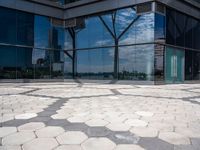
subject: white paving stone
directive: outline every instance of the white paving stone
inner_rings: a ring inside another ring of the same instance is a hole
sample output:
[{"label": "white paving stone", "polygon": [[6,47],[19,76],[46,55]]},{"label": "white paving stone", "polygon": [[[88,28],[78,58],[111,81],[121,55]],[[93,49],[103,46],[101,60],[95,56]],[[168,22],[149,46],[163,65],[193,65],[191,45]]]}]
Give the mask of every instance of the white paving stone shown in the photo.
[{"label": "white paving stone", "polygon": [[46,127],[45,127],[41,129],[36,131],[36,134],[38,137],[45,138],[55,137],[63,133],[64,133],[64,129],[60,127],[52,126],[48,126]]},{"label": "white paving stone", "polygon": [[25,113],[23,114],[17,115],[16,114],[15,119],[28,119],[36,117],[38,115],[35,113]]},{"label": "white paving stone", "polygon": [[130,128],[130,126],[124,123],[111,123],[106,126],[106,127],[111,130],[114,131],[128,131]]},{"label": "white paving stone", "polygon": [[141,137],[157,137],[158,135],[158,130],[154,129],[156,128],[146,127],[134,127],[129,131]]},{"label": "white paving stone", "polygon": [[146,150],[138,145],[134,145],[130,144],[131,145],[127,145],[123,144],[125,145],[117,145],[117,147],[113,150]]},{"label": "white paving stone", "polygon": [[17,128],[15,127],[0,127],[0,136],[1,138],[13,133],[17,132]]},{"label": "white paving stone", "polygon": [[87,140],[81,145],[83,149],[84,150],[112,150],[116,147],[115,143],[114,143],[107,138],[91,138]]},{"label": "white paving stone", "polygon": [[57,141],[53,138],[38,138],[36,139],[35,139],[27,143],[26,143],[22,146],[23,148],[23,150],[51,150],[56,147],[58,146],[58,145]]},{"label": "white paving stone", "polygon": [[138,114],[137,115],[145,117],[152,117],[153,115],[153,113],[152,112],[142,111],[138,111],[134,113]]},{"label": "white paving stone", "polygon": [[32,140],[36,137],[35,136],[33,132],[18,132],[7,136],[2,139],[2,145],[20,145]]},{"label": "white paving stone", "polygon": [[60,144],[73,144],[71,145],[76,144],[80,144],[88,138],[83,132],[75,131],[68,131],[70,132],[66,132],[61,135],[58,136],[57,139]]},{"label": "white paving stone", "polygon": [[54,150],[82,150],[81,146],[79,145],[62,145],[58,147]]},{"label": "white paving stone", "polygon": [[190,145],[190,141],[189,138],[186,137],[180,134],[173,132],[160,132],[159,137],[161,139],[171,144],[178,145]]},{"label": "white paving stone", "polygon": [[0,150],[21,150],[21,146],[0,146]]},{"label": "white paving stone", "polygon": [[137,127],[144,127],[148,125],[148,123],[144,121],[136,119],[127,119],[129,120],[125,121],[125,125],[126,124],[130,126]]},{"label": "white paving stone", "polygon": [[35,131],[44,127],[45,127],[45,124],[41,122],[33,122],[29,123],[19,126],[18,129],[20,131]]},{"label": "white paving stone", "polygon": [[108,124],[108,122],[104,120],[100,119],[91,119],[93,120],[89,120],[84,123],[87,124],[89,126],[95,127],[96,126],[104,126]]}]

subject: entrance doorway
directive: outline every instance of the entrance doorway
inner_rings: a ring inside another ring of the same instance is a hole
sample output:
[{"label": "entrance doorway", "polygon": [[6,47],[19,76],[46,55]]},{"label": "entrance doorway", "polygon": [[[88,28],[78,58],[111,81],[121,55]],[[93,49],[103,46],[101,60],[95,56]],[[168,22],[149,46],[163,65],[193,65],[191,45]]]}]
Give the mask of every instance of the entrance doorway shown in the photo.
[{"label": "entrance doorway", "polygon": [[168,83],[183,83],[184,81],[184,64],[185,54],[184,50],[177,49],[169,47],[166,48],[165,57],[165,82]]}]

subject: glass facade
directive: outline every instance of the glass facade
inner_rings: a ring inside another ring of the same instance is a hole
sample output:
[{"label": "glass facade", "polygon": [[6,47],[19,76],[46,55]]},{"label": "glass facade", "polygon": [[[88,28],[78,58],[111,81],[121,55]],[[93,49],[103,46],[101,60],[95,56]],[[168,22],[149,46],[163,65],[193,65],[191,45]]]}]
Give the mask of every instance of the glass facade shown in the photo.
[{"label": "glass facade", "polygon": [[[166,43],[170,45],[171,48],[168,48],[167,53],[173,46],[178,47],[176,48],[172,48],[175,49],[179,48],[184,54],[184,67],[183,71],[185,72],[183,76],[185,81],[186,80],[200,80],[200,66],[199,68],[200,62],[199,54],[200,52],[200,41],[199,43],[200,35],[200,20],[198,20],[190,16],[184,14],[180,12],[168,8],[166,11],[166,39]],[[174,53],[173,51],[173,55],[175,55]]]},{"label": "glass facade", "polygon": [[122,80],[145,81],[152,81],[156,83],[180,83],[186,80],[200,80],[200,21],[191,17],[169,8],[162,12],[156,12],[150,11],[138,13],[137,6],[133,6],[108,12],[101,13],[93,15],[76,18],[76,26],[67,28],[64,27],[64,20],[57,19],[23,12],[6,8],[0,8],[0,19],[5,21],[0,21],[0,79],[70,79],[75,78],[79,79],[106,80]]},{"label": "glass facade", "polygon": [[62,79],[64,78],[63,74],[64,60],[64,56],[63,51],[60,50],[64,48],[64,26],[60,27],[59,25],[53,23],[53,18],[35,15],[19,11],[9,9],[5,8],[0,8],[0,19],[5,21],[0,21],[0,78],[3,79]]}]

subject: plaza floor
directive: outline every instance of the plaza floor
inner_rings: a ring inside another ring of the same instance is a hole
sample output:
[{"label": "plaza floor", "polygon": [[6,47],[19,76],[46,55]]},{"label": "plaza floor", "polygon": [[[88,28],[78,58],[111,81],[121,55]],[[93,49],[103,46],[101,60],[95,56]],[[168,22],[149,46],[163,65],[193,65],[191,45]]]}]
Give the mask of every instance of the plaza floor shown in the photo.
[{"label": "plaza floor", "polygon": [[200,150],[200,85],[196,84],[164,85],[158,86],[106,84],[88,83],[89,84],[74,83],[38,83],[0,84],[0,150],[94,150]]}]

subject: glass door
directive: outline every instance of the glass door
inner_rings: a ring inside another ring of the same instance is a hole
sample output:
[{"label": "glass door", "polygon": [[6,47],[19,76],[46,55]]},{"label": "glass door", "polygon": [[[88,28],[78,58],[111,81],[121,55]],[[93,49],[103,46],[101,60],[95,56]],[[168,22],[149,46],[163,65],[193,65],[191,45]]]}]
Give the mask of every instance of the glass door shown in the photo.
[{"label": "glass door", "polygon": [[183,50],[176,49],[168,47],[166,48],[165,59],[165,82],[168,83],[183,83],[184,79],[184,61],[185,55]]}]

